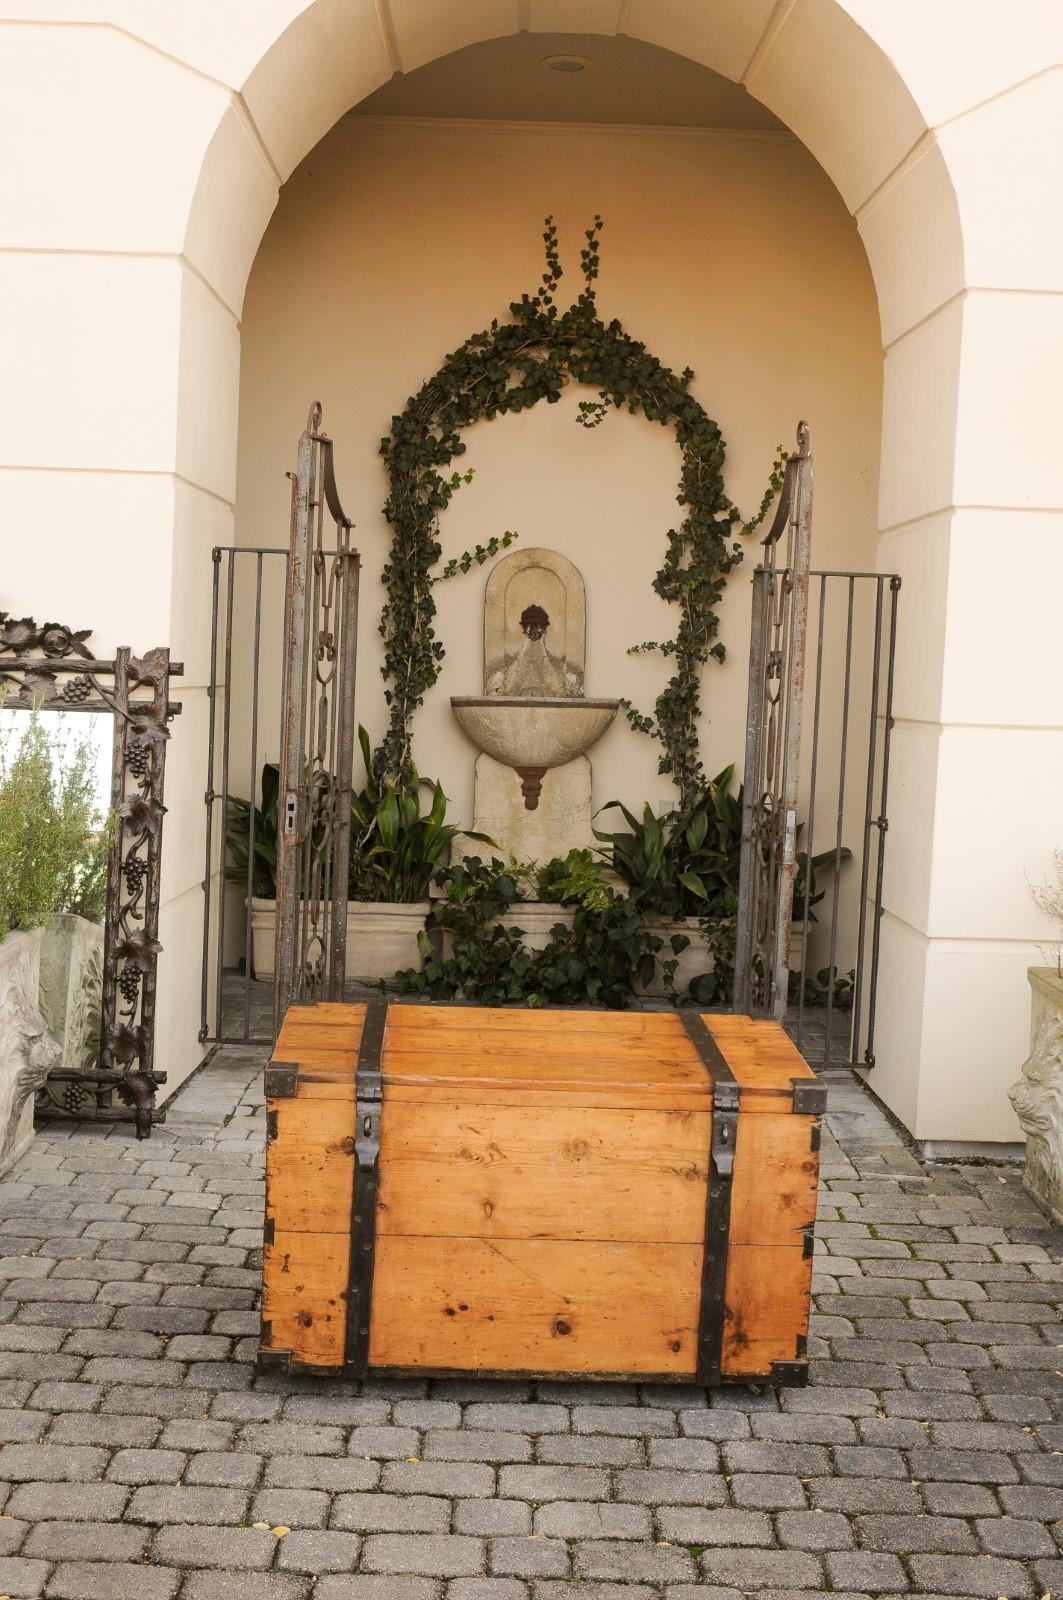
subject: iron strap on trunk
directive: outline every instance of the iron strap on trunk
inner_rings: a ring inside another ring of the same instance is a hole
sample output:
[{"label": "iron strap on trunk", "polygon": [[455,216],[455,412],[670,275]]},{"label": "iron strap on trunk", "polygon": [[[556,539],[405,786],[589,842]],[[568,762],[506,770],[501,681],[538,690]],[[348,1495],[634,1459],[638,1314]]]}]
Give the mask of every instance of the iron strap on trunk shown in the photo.
[{"label": "iron strap on trunk", "polygon": [[366,1004],[356,1068],[356,1121],[345,1349],[345,1370],[348,1376],[362,1380],[367,1376],[375,1251],[382,1097],[381,1060],[389,1003],[381,997]]},{"label": "iron strap on trunk", "polygon": [[733,1170],[739,1106],[739,1087],[731,1070],[703,1018],[697,1013],[686,1009],[680,1014],[687,1033],[713,1081],[712,1126],[707,1188],[706,1219],[699,1319],[696,1381],[707,1386],[721,1383],[722,1348],[726,1313],[725,1290],[727,1267]]}]

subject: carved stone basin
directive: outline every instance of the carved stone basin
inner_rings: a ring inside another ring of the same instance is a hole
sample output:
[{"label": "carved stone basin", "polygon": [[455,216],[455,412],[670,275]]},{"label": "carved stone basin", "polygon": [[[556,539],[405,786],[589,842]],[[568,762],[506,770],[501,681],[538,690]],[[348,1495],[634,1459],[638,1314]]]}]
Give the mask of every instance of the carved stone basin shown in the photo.
[{"label": "carved stone basin", "polygon": [[481,697],[452,697],[451,704],[459,724],[480,750],[515,770],[521,778],[526,808],[533,811],[537,807],[543,773],[548,769],[564,765],[590,748],[614,720],[620,701],[610,699],[485,696]]}]

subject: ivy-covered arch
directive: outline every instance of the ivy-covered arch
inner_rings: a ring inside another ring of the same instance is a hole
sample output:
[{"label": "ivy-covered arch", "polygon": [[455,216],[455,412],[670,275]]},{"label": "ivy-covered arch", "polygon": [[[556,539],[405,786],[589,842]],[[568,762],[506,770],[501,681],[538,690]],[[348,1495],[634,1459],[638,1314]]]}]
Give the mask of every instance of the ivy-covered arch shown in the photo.
[{"label": "ivy-covered arch", "polygon": [[742,560],[743,549],[734,532],[749,532],[763,519],[781,479],[782,458],[776,462],[758,515],[745,525],[723,486],[724,443],[720,429],[690,391],[691,369],[676,375],[614,321],[605,324],[598,314],[594,284],[598,276],[601,216],[586,233],[580,261],[585,286],[572,307],[559,313],[555,296],[562,272],[553,217],[549,217],[544,232],[546,267],[538,292],[510,305],[512,321],[492,325],[467,339],[409,401],[380,444],[391,486],[384,512],[393,532],[383,579],[388,594],[380,619],[390,724],[376,755],[377,775],[400,779],[411,769],[411,717],[438,676],[445,648],[434,632],[434,583],[493,555],[516,536],[508,533],[434,573],[441,556],[438,519],[456,490],[472,476],[452,469],[466,447],[460,434],[474,422],[556,401],[572,381],[593,387],[600,398],[579,403],[578,422],[588,428],[600,424],[610,408],[622,408],[673,429],[683,457],[677,500],[685,510],[681,523],[667,532],[665,556],[652,585],[660,597],[680,607],[675,637],[633,646],[638,651],[657,651],[675,664],[650,716],[627,704],[630,725],[661,743],[659,771],[673,777],[684,805],[695,802],[705,782],[697,745],[702,670],[709,659],[724,660],[717,609],[729,572]]}]

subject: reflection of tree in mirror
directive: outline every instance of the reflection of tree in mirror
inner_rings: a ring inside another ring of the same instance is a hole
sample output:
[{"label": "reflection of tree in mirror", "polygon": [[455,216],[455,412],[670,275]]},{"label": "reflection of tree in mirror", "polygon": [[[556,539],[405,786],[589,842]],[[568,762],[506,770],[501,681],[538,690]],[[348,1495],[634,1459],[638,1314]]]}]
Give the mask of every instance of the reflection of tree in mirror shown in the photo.
[{"label": "reflection of tree in mirror", "polygon": [[18,717],[8,716],[0,728],[0,939],[13,929],[38,927],[54,912],[72,912],[97,923],[102,920],[105,907],[109,827],[97,803],[97,749],[90,733],[66,739],[65,730],[48,728],[44,714],[35,710]]}]

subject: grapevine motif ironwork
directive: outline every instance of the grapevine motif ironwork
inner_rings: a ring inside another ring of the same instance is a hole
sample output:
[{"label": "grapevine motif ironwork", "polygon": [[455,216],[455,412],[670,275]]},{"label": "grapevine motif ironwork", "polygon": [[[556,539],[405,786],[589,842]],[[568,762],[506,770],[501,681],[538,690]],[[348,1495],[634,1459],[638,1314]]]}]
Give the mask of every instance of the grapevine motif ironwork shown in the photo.
[{"label": "grapevine motif ironwork", "polygon": [[36,1094],[38,1115],[135,1121],[138,1138],[150,1135],[157,1089],[166,1079],[154,1066],[158,931],[165,758],[170,723],[182,707],[169,699],[169,682],[183,670],[163,647],[136,657],[124,646],[109,660],[94,658],[87,644],[92,632],[0,613],[0,694],[6,707],[105,713],[113,717],[113,759],[107,893],[101,995],[101,1032],[98,1062],[62,1064]]}]

